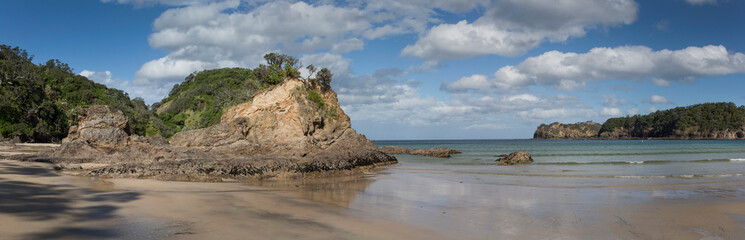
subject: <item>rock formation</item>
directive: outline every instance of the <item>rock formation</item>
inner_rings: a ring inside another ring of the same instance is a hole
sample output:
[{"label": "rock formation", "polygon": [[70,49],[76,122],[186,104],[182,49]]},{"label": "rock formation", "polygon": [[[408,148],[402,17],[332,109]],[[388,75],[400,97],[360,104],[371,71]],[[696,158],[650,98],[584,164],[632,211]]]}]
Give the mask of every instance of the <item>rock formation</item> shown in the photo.
[{"label": "rock formation", "polygon": [[171,140],[170,144],[160,136],[148,138],[127,134],[127,118],[118,110],[105,106],[94,106],[81,110],[79,125],[71,128],[69,136],[63,140],[60,148],[29,160],[60,163],[61,168],[79,169],[76,163],[95,163],[96,168],[84,169],[88,174],[104,176],[147,177],[195,181],[217,181],[226,178],[267,177],[275,176],[298,175],[329,170],[348,170],[356,167],[395,163],[396,159],[379,151],[376,146],[362,135],[357,134],[351,127],[350,119],[340,108],[334,90],[320,86],[308,86],[299,80],[288,80],[254,96],[252,101],[228,109],[223,116],[220,123],[211,127],[178,133]]},{"label": "rock formation", "polygon": [[452,154],[457,154],[462,153],[456,150],[444,147],[439,147],[431,149],[414,149],[398,146],[384,146],[377,148],[381,151],[387,154],[393,154],[391,155],[400,154],[405,154],[418,155],[430,157],[446,158],[450,158]]},{"label": "rock formation", "polygon": [[528,163],[532,163],[533,161],[532,156],[528,153],[524,151],[517,151],[519,152],[515,152],[511,153],[505,157],[496,160],[499,164],[500,166],[504,165],[523,164]]},{"label": "rock formation", "polygon": [[597,123],[589,122],[569,124],[564,124],[556,122],[549,125],[543,124],[538,127],[534,134],[533,138],[538,139],[589,139],[596,138],[600,129],[602,125]]},{"label": "rock formation", "polygon": [[81,108],[78,116],[79,122],[78,126],[71,126],[69,130],[68,135],[62,142],[82,141],[94,147],[113,147],[121,145],[128,137],[128,119],[121,111],[109,106],[103,105],[94,105],[87,108]]}]

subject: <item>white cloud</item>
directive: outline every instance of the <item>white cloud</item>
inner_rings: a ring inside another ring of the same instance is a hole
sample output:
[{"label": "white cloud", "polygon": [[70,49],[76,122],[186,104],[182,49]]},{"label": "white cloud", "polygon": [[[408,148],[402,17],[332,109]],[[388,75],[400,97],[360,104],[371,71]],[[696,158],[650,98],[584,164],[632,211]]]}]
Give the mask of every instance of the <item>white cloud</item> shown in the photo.
[{"label": "white cloud", "polygon": [[361,50],[364,46],[364,42],[362,40],[355,38],[350,38],[336,44],[332,45],[331,51],[335,53],[345,53],[357,50]]},{"label": "white cloud", "polygon": [[444,90],[451,92],[455,92],[467,90],[477,90],[482,89],[487,90],[493,88],[493,81],[489,81],[487,76],[478,74],[466,77],[463,77],[452,83],[443,87],[443,91]]},{"label": "white cloud", "polygon": [[[732,74],[737,73],[745,73],[745,54],[728,52],[724,46],[716,46],[711,45],[702,47],[690,47],[679,50],[665,50],[655,51],[645,46],[626,46],[614,48],[594,48],[586,53],[566,53],[555,51],[550,51],[535,57],[528,58],[516,66],[506,66],[499,69],[489,81],[498,89],[523,89],[529,86],[538,85],[551,86],[558,89],[567,90],[578,88],[584,88],[587,82],[610,80],[650,81],[661,86],[670,85],[671,81],[682,82],[690,82],[700,77]],[[459,91],[470,90],[461,87]],[[449,88],[458,81],[446,86]]]},{"label": "white cloud", "polygon": [[536,108],[531,110],[523,111],[518,112],[517,115],[525,119],[531,119],[541,121],[547,120],[554,121],[558,119],[576,118],[589,119],[597,117],[597,113],[591,109],[570,109],[564,108],[548,109]]},{"label": "white cloud", "polygon": [[658,111],[658,109],[654,106],[652,106],[645,111],[648,113],[650,113]]},{"label": "white cloud", "polygon": [[652,81],[655,85],[665,87],[671,86],[672,84],[672,82],[668,80],[657,78],[652,79]]},{"label": "white cloud", "polygon": [[137,7],[148,7],[156,5],[177,6],[183,6],[201,4],[216,2],[222,1],[224,0],[101,0],[101,2],[106,3],[130,4],[131,4]]},{"label": "white cloud", "polygon": [[507,56],[517,56],[534,47],[546,40],[557,42],[565,41],[571,37],[581,37],[585,35],[587,29],[599,26],[612,26],[622,24],[629,24],[635,21],[638,7],[634,0],[604,0],[600,1],[584,0],[571,0],[561,1],[539,0],[526,1],[522,0],[503,0],[494,2],[487,7],[486,13],[474,22],[461,21],[455,24],[444,23],[433,27],[414,44],[408,46],[402,50],[401,55],[421,58],[429,60],[439,60],[458,59],[491,54]]},{"label": "white cloud", "polygon": [[474,124],[464,127],[463,129],[467,130],[476,129],[484,129],[493,130],[506,129],[510,128],[510,126],[502,124],[488,123],[482,123],[480,124]]},{"label": "white cloud", "polygon": [[643,101],[643,102],[653,104],[670,104],[672,103],[665,98],[665,97],[657,95],[653,95],[648,98],[644,100]]},{"label": "white cloud", "polygon": [[639,114],[639,109],[637,108],[631,108],[627,110],[627,114],[629,115],[633,115],[631,116]]},{"label": "white cloud", "polygon": [[606,95],[602,95],[602,96],[604,99],[603,106],[610,107],[617,107],[625,105],[629,104],[628,103],[625,99],[621,99],[617,98],[615,94],[610,94]]},{"label": "white cloud", "polygon": [[604,116],[611,117],[621,116],[623,114],[622,111],[618,108],[613,108],[603,107],[600,114]]},{"label": "white cloud", "polygon": [[717,0],[684,0],[688,3],[692,5],[700,5],[713,4],[717,4]]},{"label": "white cloud", "polygon": [[85,77],[95,82],[103,84],[108,84],[113,81],[112,80],[112,76],[110,71],[96,72],[95,71],[83,70],[78,74]]}]

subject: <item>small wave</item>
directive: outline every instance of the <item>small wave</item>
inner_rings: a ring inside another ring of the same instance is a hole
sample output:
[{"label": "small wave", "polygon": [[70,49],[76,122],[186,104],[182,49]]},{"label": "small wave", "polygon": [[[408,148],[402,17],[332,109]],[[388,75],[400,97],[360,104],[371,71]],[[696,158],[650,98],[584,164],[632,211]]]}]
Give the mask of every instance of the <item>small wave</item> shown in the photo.
[{"label": "small wave", "polygon": [[704,159],[700,160],[686,160],[682,161],[676,160],[653,160],[631,161],[610,161],[588,162],[538,162],[533,164],[544,165],[595,165],[599,164],[616,165],[641,164],[647,165],[648,164],[657,164],[680,163],[699,163],[718,162],[741,161],[745,161],[745,159]]},{"label": "small wave", "polygon": [[745,158],[733,158],[735,159],[730,159],[730,161],[737,162],[741,161],[745,161]]}]

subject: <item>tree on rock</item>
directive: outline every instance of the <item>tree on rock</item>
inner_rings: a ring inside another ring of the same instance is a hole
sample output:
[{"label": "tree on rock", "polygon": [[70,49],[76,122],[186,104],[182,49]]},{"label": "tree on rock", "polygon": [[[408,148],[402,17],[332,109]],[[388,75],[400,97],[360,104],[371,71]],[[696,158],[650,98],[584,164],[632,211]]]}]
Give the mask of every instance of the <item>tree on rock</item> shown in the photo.
[{"label": "tree on rock", "polygon": [[329,87],[332,80],[333,75],[330,70],[326,68],[323,68],[317,73],[316,78],[323,86],[328,87]]}]

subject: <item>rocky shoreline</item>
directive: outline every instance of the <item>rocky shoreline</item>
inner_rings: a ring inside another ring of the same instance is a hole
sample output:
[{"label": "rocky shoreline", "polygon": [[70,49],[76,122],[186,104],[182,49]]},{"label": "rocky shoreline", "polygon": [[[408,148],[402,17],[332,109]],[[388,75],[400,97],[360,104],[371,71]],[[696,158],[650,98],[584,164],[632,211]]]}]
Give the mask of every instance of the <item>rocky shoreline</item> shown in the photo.
[{"label": "rocky shoreline", "polygon": [[[150,178],[189,181],[215,181],[280,177],[309,177],[337,172],[341,174],[366,168],[396,163],[397,159],[382,152],[364,136],[356,133],[351,127],[349,117],[340,109],[334,90],[317,86],[310,86],[298,80],[288,79],[283,83],[256,95],[253,101],[236,106],[228,110],[217,126],[178,133],[170,142],[160,136],[144,137],[128,134],[127,117],[120,111],[109,106],[95,105],[81,110],[78,126],[71,127],[67,138],[63,139],[61,146],[55,149],[31,155],[13,156],[17,160],[54,163],[61,170],[83,175],[110,177]],[[323,106],[304,97],[310,91],[321,92]],[[336,108],[333,114],[328,114],[327,109]]]}]

